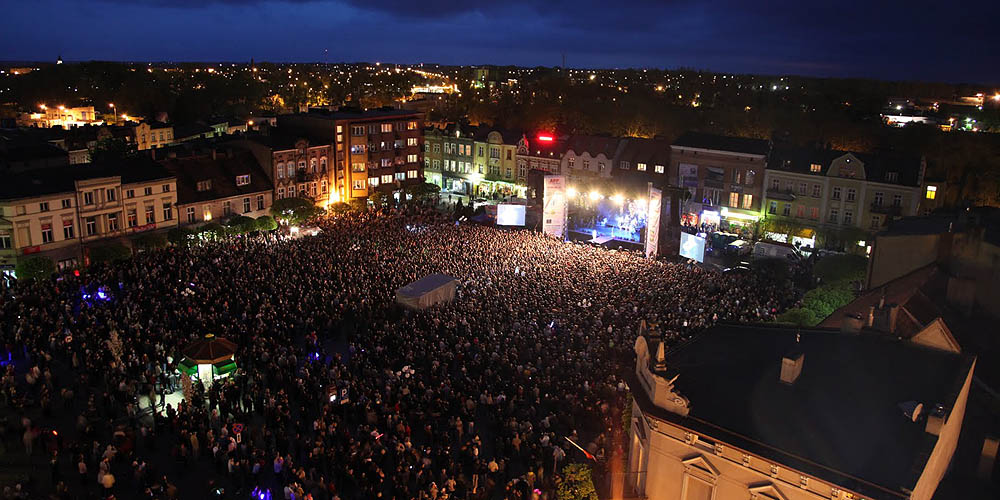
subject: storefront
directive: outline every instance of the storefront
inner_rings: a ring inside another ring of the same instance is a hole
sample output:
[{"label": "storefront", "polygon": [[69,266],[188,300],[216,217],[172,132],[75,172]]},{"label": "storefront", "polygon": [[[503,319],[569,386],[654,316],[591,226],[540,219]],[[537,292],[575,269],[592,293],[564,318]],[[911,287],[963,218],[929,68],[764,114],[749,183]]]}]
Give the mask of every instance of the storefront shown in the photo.
[{"label": "storefront", "polygon": [[526,198],[527,187],[513,183],[502,181],[492,181],[484,180],[477,185],[476,195],[489,198],[495,197],[500,198],[509,197]]},{"label": "storefront", "polygon": [[752,211],[723,207],[720,209],[706,209],[702,211],[699,218],[701,223],[705,224],[714,225],[718,228],[724,230],[730,228],[748,228],[759,220],[760,216]]}]

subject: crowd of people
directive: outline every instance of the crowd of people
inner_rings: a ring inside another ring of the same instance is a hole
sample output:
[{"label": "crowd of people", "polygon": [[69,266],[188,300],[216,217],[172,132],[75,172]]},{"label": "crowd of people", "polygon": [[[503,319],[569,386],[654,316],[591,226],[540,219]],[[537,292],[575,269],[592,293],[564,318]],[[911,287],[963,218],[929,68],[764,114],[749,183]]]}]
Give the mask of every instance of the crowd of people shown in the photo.
[{"label": "crowd of people", "polygon": [[[725,275],[686,264],[646,260],[639,253],[561,242],[532,231],[509,231],[421,216],[364,212],[321,219],[319,235],[293,239],[274,234],[245,236],[139,253],[130,259],[17,286],[0,300],[0,338],[4,363],[0,394],[0,460],[32,467],[26,477],[0,477],[9,498],[170,498],[174,496],[293,499],[553,499],[557,475],[565,463],[589,460],[570,440],[600,460],[622,449],[619,428],[628,390],[623,381],[640,321],[658,325],[670,343],[682,341],[718,321],[767,321],[788,304],[787,288],[754,275]],[[236,342],[238,372],[207,387],[197,381],[183,402],[164,402],[181,387],[175,367],[181,348],[208,333]],[[395,289],[431,273],[446,273],[461,281],[452,303],[420,311],[405,311],[395,304]]]}]

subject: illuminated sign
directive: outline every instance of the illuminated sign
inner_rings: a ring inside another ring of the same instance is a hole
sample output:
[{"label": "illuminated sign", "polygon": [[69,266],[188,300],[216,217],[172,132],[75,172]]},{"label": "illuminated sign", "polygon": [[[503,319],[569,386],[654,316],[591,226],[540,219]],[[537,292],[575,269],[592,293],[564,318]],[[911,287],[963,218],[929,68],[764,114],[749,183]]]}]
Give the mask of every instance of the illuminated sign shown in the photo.
[{"label": "illuminated sign", "polygon": [[704,261],[704,256],[706,243],[706,239],[689,233],[681,232],[680,249],[680,256],[687,258],[692,259],[700,263]]},{"label": "illuminated sign", "polygon": [[537,137],[539,141],[547,142],[551,142],[555,139],[550,135],[546,135],[542,134],[544,135],[540,135]]}]

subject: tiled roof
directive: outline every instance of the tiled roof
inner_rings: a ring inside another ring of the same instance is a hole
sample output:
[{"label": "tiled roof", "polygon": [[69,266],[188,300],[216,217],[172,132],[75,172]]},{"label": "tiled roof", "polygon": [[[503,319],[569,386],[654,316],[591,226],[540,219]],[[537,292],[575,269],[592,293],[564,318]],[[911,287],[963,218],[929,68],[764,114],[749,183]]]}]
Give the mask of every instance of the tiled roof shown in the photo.
[{"label": "tiled roof", "polygon": [[767,140],[719,135],[689,131],[680,136],[673,142],[674,146],[720,151],[760,155],[767,155],[770,146]]},{"label": "tiled roof", "polygon": [[[271,191],[273,187],[252,153],[244,151],[234,151],[232,155],[218,154],[214,160],[209,154],[187,158],[170,158],[161,162],[166,168],[177,176],[178,205],[203,201],[228,198],[243,195]],[[250,175],[250,185],[236,186],[236,177],[240,175]],[[197,191],[197,182],[211,179],[211,189],[204,191]]]},{"label": "tiled roof", "polygon": [[[903,185],[913,187],[919,185],[921,166],[922,162],[919,156],[887,152],[883,153],[861,153],[829,149],[806,148],[781,146],[773,149],[768,160],[768,168],[773,170],[825,176],[834,160],[848,154],[852,155],[864,164],[865,176],[866,181]],[[811,172],[811,164],[819,164],[821,168],[820,172]],[[897,180],[890,182],[888,175],[892,172],[896,173]]]},{"label": "tiled roof", "polygon": [[75,191],[75,181],[105,177],[120,176],[122,183],[131,183],[170,178],[172,174],[150,158],[143,154],[131,159],[97,164],[82,164],[29,170],[19,173],[7,175],[0,185],[0,199],[12,199]]}]

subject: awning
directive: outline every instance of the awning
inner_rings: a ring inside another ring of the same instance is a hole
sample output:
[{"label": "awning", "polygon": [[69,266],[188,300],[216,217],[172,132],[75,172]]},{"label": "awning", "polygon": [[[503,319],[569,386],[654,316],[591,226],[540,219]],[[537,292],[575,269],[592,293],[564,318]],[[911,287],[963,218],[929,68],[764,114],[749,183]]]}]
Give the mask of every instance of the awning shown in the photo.
[{"label": "awning", "polygon": [[237,369],[237,363],[231,359],[226,361],[220,362],[213,365],[213,374],[219,376],[229,374]]},{"label": "awning", "polygon": [[190,376],[197,374],[197,364],[188,358],[184,358],[178,363],[177,367],[178,371]]}]

